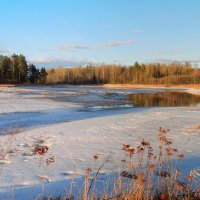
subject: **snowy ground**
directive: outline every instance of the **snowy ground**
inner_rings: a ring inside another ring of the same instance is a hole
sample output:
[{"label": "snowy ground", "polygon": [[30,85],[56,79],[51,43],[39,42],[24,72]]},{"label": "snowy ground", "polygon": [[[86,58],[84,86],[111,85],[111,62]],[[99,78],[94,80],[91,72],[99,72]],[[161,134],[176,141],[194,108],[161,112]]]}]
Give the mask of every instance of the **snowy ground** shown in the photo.
[{"label": "snowy ground", "polygon": [[[63,180],[71,178],[73,171],[80,175],[84,175],[87,167],[94,168],[95,164],[93,159],[93,155],[98,154],[99,158],[97,165],[99,165],[111,154],[113,159],[105,166],[104,172],[112,172],[116,161],[120,161],[123,155],[121,151],[122,144],[129,143],[133,146],[137,146],[143,138],[150,141],[155,146],[157,131],[160,126],[171,129],[170,135],[179,150],[184,153],[186,157],[184,165],[186,171],[200,166],[200,157],[199,153],[200,139],[200,129],[195,129],[200,123],[200,107],[173,107],[151,108],[135,108],[113,109],[89,112],[86,105],[101,105],[111,101],[116,105],[120,103],[113,98],[111,99],[105,98],[105,93],[112,92],[116,92],[122,96],[128,93],[149,92],[156,92],[156,89],[119,90],[113,89],[106,89],[99,87],[19,87],[15,88],[0,88],[0,128],[1,132],[0,141],[0,150],[2,157],[0,160],[0,195],[5,195],[4,191],[10,193],[15,188],[20,189],[15,191],[16,195],[16,199],[23,199],[20,190],[23,186],[31,186],[27,191],[34,185],[41,182],[40,177],[46,177],[46,181],[59,183],[59,188],[64,183]],[[55,162],[47,166],[39,161],[38,156],[34,155],[33,148],[39,144],[50,146],[47,157],[54,156]],[[199,93],[199,90],[187,90],[192,93]],[[14,132],[17,134],[11,137],[10,133]]]}]

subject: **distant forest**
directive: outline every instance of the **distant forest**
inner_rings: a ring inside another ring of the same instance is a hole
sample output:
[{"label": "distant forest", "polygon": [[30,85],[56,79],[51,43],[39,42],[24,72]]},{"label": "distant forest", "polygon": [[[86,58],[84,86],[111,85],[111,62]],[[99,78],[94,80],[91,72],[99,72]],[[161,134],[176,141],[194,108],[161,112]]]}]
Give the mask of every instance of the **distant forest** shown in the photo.
[{"label": "distant forest", "polygon": [[6,56],[0,55],[0,84],[21,84],[25,83],[38,84],[38,83],[43,84],[47,83],[48,84],[162,84],[166,85],[189,84],[200,84],[200,68],[197,66],[193,66],[189,63],[175,63],[165,64],[159,63],[145,64],[141,64],[137,62],[132,66],[112,65],[107,65],[79,67],[53,68],[46,71],[45,67],[39,68],[32,64],[28,64],[24,55],[21,54],[19,55],[14,54],[10,56]]},{"label": "distant forest", "polygon": [[30,84],[45,83],[46,81],[47,75],[48,75],[45,68],[43,68],[39,69],[34,66],[36,65],[31,64],[27,64],[27,62],[25,56],[21,55],[22,54],[18,55],[13,54],[11,57],[0,55],[0,83],[4,84],[6,83],[13,84],[11,83],[15,84],[32,83]]},{"label": "distant forest", "polygon": [[167,85],[174,84],[172,85],[183,84],[200,84],[200,68],[197,66],[193,66],[188,63],[180,64],[182,63],[160,64],[162,63],[144,64],[139,64],[137,61],[134,65],[130,66],[112,65],[90,66],[84,67],[62,68],[53,68],[48,71],[47,83],[53,83],[60,84],[58,83],[73,84],[163,84]]}]

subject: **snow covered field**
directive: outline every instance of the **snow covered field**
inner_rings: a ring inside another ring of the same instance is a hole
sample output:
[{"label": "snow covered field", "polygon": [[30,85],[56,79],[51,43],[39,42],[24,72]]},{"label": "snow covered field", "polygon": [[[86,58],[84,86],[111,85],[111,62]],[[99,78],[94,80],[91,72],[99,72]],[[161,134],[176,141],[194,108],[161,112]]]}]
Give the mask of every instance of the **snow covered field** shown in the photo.
[{"label": "snow covered field", "polygon": [[[111,109],[91,110],[87,108],[93,107],[93,108],[104,105],[121,105],[122,102],[115,99],[115,97],[109,98],[104,94],[114,92],[118,95],[124,96],[128,93],[156,93],[158,89],[118,89],[95,87],[17,87],[15,88],[0,88],[0,128],[1,132],[0,139],[0,150],[2,157],[0,157],[0,197],[6,192],[11,193],[15,191],[17,199],[20,199],[19,191],[25,186],[32,186],[42,182],[40,177],[45,177],[46,181],[58,184],[60,188],[62,184],[67,184],[66,179],[70,179],[73,171],[80,175],[84,175],[87,167],[94,168],[93,155],[98,154],[99,158],[97,165],[100,165],[110,154],[113,157],[103,170],[106,172],[112,172],[115,161],[120,161],[123,155],[121,148],[123,143],[128,143],[136,147],[142,139],[150,141],[154,146],[156,142],[157,131],[160,126],[171,130],[170,135],[179,150],[185,154],[184,170],[187,172],[193,168],[200,166],[200,157],[199,153],[200,139],[200,129],[196,128],[200,123],[200,106],[179,107],[127,108],[120,107],[115,109]],[[47,166],[43,163],[40,165],[38,157],[33,151],[38,144],[49,146],[48,157],[54,156],[55,162]],[[200,90],[188,90],[188,92],[198,94]],[[16,132],[16,135],[10,136],[9,132]],[[10,137],[10,143],[5,144]],[[159,90],[163,92],[164,88]]]}]

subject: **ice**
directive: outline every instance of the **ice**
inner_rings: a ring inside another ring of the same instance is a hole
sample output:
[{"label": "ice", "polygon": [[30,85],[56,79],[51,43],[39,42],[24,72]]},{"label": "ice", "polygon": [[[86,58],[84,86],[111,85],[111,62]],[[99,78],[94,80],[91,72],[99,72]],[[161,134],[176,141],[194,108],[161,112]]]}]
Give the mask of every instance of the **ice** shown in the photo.
[{"label": "ice", "polygon": [[[185,170],[188,171],[193,168],[200,166],[199,151],[200,138],[198,131],[190,132],[187,130],[200,122],[200,110],[196,107],[178,107],[146,108],[133,108],[106,110],[88,112],[88,110],[80,110],[85,107],[80,101],[81,98],[84,102],[89,96],[91,102],[99,101],[108,90],[100,87],[95,88],[75,87],[18,87],[14,88],[0,88],[0,131],[4,134],[0,136],[0,153],[5,156],[0,160],[0,167],[3,167],[0,173],[0,196],[10,194],[13,187],[16,188],[15,193],[15,199],[25,199],[25,194],[30,193],[32,187],[34,195],[41,192],[41,182],[52,182],[45,186],[55,193],[61,192],[64,186],[70,185],[69,181],[75,173],[79,178],[80,186],[83,182],[83,176],[87,167],[94,169],[96,164],[98,166],[106,159],[111,156],[108,163],[101,173],[111,173],[116,162],[121,160],[123,154],[121,150],[122,144],[129,143],[133,146],[137,146],[142,139],[149,140],[154,147],[156,144],[157,131],[160,126],[171,129],[169,136],[173,141],[178,149],[185,154],[186,160],[190,160],[190,164],[184,164]],[[44,160],[40,163],[40,156],[35,154],[34,148],[39,145],[50,147],[48,153],[44,156]],[[75,98],[74,102],[70,100],[69,102],[56,99],[51,99],[52,95],[65,95],[65,98]],[[54,156],[56,161],[46,166],[45,159]],[[120,89],[120,95],[131,91],[124,90]],[[94,157],[98,153],[99,158],[95,165]],[[155,92],[155,88],[147,92]],[[200,91],[195,90],[196,93],[200,93]],[[12,137],[12,129],[14,133]],[[137,89],[137,91],[144,92]]]}]

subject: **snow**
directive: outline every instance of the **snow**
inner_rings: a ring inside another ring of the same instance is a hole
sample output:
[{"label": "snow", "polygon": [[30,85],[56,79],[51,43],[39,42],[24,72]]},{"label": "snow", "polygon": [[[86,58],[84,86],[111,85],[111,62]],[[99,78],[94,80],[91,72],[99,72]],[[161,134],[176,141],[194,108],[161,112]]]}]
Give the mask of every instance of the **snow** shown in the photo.
[{"label": "snow", "polygon": [[187,89],[187,93],[188,92],[192,94],[200,95],[200,89]]},{"label": "snow", "polygon": [[[121,150],[122,144],[128,143],[136,147],[142,139],[149,140],[154,147],[156,144],[157,131],[160,126],[166,128],[170,128],[170,136],[178,149],[185,154],[186,160],[184,167],[187,172],[196,167],[200,166],[199,152],[200,140],[200,132],[197,130],[192,132],[187,130],[200,123],[200,107],[176,107],[134,108],[103,110],[94,110],[91,112],[85,108],[84,103],[108,101],[103,95],[107,92],[114,91],[122,94],[142,92],[155,92],[157,89],[147,90],[126,90],[120,89],[119,91],[97,87],[17,87],[15,88],[0,88],[0,129],[2,134],[0,137],[0,151],[3,156],[0,160],[0,197],[11,195],[14,190],[15,199],[26,199],[27,194],[35,188],[34,192],[41,192],[41,181],[50,182],[46,184],[46,188],[55,188],[50,192],[62,192],[63,184],[67,187],[74,173],[79,177],[80,186],[83,182],[83,176],[87,167],[91,167],[93,169],[98,166],[106,159],[111,156],[108,162],[103,169],[105,173],[113,172],[116,162],[121,160],[123,154]],[[38,145],[48,145],[49,151],[42,161],[37,155],[34,155],[34,147]],[[54,156],[55,161],[46,166],[45,159]],[[92,156],[97,154],[99,157],[96,164]],[[200,93],[200,90],[195,90],[195,94]],[[11,132],[16,134],[7,134]],[[190,160],[189,165],[187,160]]]}]

